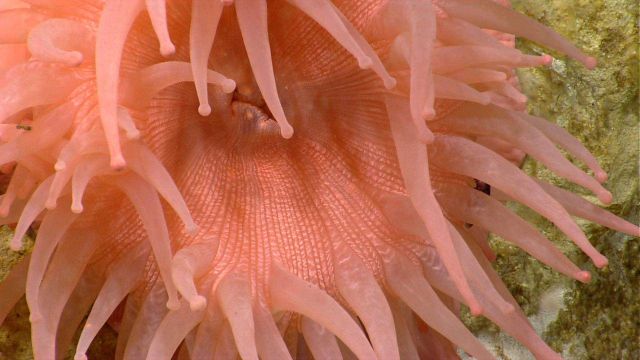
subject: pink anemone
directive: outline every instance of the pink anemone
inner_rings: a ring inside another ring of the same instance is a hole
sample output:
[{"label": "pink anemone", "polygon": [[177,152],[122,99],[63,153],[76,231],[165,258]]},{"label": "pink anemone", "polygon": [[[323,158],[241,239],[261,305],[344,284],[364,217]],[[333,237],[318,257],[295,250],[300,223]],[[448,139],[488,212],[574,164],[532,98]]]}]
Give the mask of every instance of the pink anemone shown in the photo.
[{"label": "pink anemone", "polygon": [[[474,315],[485,315],[541,359],[560,358],[537,334],[488,262],[487,233],[500,235],[559,272],[585,283],[591,279],[538,231],[502,205],[506,198],[522,203],[549,219],[601,268],[608,262],[590,243],[570,215],[578,216],[635,236],[639,229],[573,194],[527,176],[516,165],[526,153],[560,176],[593,192],[605,204],[613,197],[602,185],[608,177],[592,155],[561,127],[523,112],[526,98],[519,90],[514,68],[547,65],[552,57],[527,55],[513,48],[514,35],[528,38],[594,68],[596,63],[560,35],[501,4],[487,0],[388,1],[378,0],[175,0],[14,0],[0,2],[0,166],[11,178],[0,204],[3,225],[17,223],[11,247],[17,251],[29,226],[39,224],[33,252],[16,266],[0,286],[0,321],[26,292],[35,359],[52,359],[63,354],[87,312],[74,359],[84,359],[90,343],[120,305],[124,311],[118,323],[117,359],[169,359],[176,353],[184,359],[338,359],[351,354],[360,359],[455,358],[458,347],[478,359],[493,358],[456,316],[460,303],[468,305]],[[568,161],[559,151],[561,147],[591,169],[588,174]]]}]

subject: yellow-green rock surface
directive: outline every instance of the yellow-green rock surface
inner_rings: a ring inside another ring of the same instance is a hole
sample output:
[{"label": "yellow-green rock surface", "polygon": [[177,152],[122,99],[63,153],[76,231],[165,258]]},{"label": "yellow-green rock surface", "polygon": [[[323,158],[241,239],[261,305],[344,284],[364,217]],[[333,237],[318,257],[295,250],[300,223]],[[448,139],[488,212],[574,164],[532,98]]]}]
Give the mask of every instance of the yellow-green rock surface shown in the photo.
[{"label": "yellow-green rock surface", "polygon": [[[638,29],[638,0],[511,0],[515,8],[549,26],[570,39],[589,54],[598,58],[599,64],[597,70],[589,71],[580,64],[558,55],[550,67],[522,70],[519,74],[523,90],[529,96],[529,112],[555,122],[569,130],[597,157],[610,176],[606,186],[615,196],[608,210],[634,223],[638,224],[640,207],[638,168],[640,149],[640,135],[638,97],[639,44]],[[581,284],[563,277],[519,250],[497,239],[492,242],[499,256],[495,267],[530,317],[534,326],[547,342],[567,359],[640,359],[640,240],[611,231],[585,221],[577,220],[591,241],[611,261],[607,268],[599,270],[549,222],[524,207],[512,206],[524,217],[535,224],[582,268],[592,272],[593,279],[590,284]],[[467,318],[469,324],[495,352],[499,358],[517,360],[534,358],[517,344],[486,321]],[[579,187],[562,180],[534,161],[527,159],[523,168],[529,173],[575,192],[596,203],[595,197]],[[518,40],[518,47],[527,53],[540,54],[550,52],[530,42]]]}]

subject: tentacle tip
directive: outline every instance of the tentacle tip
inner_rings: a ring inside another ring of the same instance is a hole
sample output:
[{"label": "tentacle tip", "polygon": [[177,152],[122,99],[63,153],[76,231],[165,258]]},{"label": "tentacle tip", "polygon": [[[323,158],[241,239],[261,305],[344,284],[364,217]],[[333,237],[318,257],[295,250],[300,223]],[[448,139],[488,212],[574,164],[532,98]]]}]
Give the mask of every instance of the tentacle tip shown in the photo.
[{"label": "tentacle tip", "polygon": [[425,108],[421,115],[424,120],[429,121],[435,119],[436,115],[436,112],[433,106],[429,106]]},{"label": "tentacle tip", "polygon": [[113,156],[112,155],[110,162],[110,167],[114,170],[119,171],[123,170],[126,166],[126,162],[124,158],[121,154]]},{"label": "tentacle tip", "polygon": [[601,184],[606,182],[608,179],[608,175],[605,171],[601,170],[600,170],[595,173],[595,177],[597,181],[601,183]]},{"label": "tentacle tip", "polygon": [[169,310],[178,310],[180,307],[180,302],[176,299],[178,298],[172,298],[167,301],[166,306]]},{"label": "tentacle tip", "polygon": [[608,259],[604,256],[600,254],[596,255],[598,256],[593,257],[592,261],[597,268],[603,268],[608,265]]},{"label": "tentacle tip", "polygon": [[474,304],[470,304],[469,306],[472,316],[476,317],[482,315],[484,312],[484,310],[482,306],[478,303]]},{"label": "tentacle tip", "polygon": [[75,51],[70,53],[69,52],[67,63],[68,65],[73,67],[78,66],[82,64],[84,60],[84,55],[80,52]]},{"label": "tentacle tip", "polygon": [[206,298],[200,295],[198,295],[189,302],[190,306],[190,309],[195,312],[203,310],[206,306],[207,302]]},{"label": "tentacle tip", "polygon": [[57,203],[56,199],[51,199],[46,201],[45,206],[46,209],[51,210],[55,209],[57,207]]},{"label": "tentacle tip", "polygon": [[601,191],[598,195],[598,199],[604,204],[607,205],[611,204],[613,200],[613,196],[612,193],[606,190],[603,190],[605,191]]},{"label": "tentacle tip", "polygon": [[591,280],[591,276],[590,272],[586,271],[579,271],[575,276],[576,279],[581,282],[587,284],[585,283],[589,283]]},{"label": "tentacle tip", "polygon": [[553,57],[552,56],[547,54],[543,54],[541,57],[541,64],[546,66],[550,65],[553,61]]},{"label": "tentacle tip", "polygon": [[202,116],[208,116],[211,114],[212,110],[210,105],[208,104],[201,104],[198,109],[198,113]]},{"label": "tentacle tip", "polygon": [[66,162],[60,160],[55,163],[54,168],[57,171],[61,171],[65,169],[66,167]]},{"label": "tentacle tip", "polygon": [[383,82],[385,87],[387,90],[390,90],[396,87],[397,83],[397,81],[396,79],[392,77],[389,77],[385,79],[384,80]]},{"label": "tentacle tip", "polygon": [[167,42],[167,43],[161,45],[160,50],[161,55],[165,57],[169,57],[175,54],[176,50],[176,49],[175,45],[171,42]]},{"label": "tentacle tip", "polygon": [[517,103],[522,104],[526,104],[528,100],[527,96],[521,93],[518,93],[518,95],[516,95],[516,99],[515,99]]},{"label": "tentacle tip", "polygon": [[12,240],[10,243],[10,250],[16,252],[21,251],[23,246],[22,241],[18,240]]},{"label": "tentacle tip", "polygon": [[132,140],[136,140],[140,139],[141,135],[141,134],[138,130],[135,130],[127,132],[126,137],[127,135],[127,139]]},{"label": "tentacle tip", "polygon": [[294,132],[294,130],[292,126],[288,124],[285,124],[281,125],[281,136],[285,139],[289,139],[293,136]]},{"label": "tentacle tip", "polygon": [[221,86],[223,91],[224,92],[228,94],[231,93],[235,90],[237,85],[235,81],[231,79],[226,79],[222,82]]},{"label": "tentacle tip", "polygon": [[73,204],[71,207],[71,209],[72,213],[77,214],[79,214],[83,212],[83,206],[80,204]]},{"label": "tentacle tip", "polygon": [[198,232],[199,228],[195,223],[191,222],[187,224],[186,223],[185,229],[188,235],[194,235]]},{"label": "tentacle tip", "polygon": [[583,62],[586,68],[590,70],[592,70],[596,68],[598,64],[598,62],[596,58],[592,57],[586,57]]}]

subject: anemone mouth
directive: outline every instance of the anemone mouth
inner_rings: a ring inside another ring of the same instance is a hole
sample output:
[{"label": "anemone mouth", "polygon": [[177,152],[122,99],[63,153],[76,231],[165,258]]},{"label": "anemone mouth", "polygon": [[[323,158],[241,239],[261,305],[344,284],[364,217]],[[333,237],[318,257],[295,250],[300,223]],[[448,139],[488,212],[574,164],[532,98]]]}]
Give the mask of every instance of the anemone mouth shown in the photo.
[{"label": "anemone mouth", "polygon": [[[30,223],[41,221],[33,252],[1,284],[0,319],[25,291],[30,309],[35,358],[49,359],[66,346],[85,313],[91,308],[74,356],[82,360],[96,333],[123,300],[126,304],[119,332],[118,359],[168,359],[177,351],[191,358],[288,359],[299,349],[317,358],[337,359],[349,351],[361,359],[419,358],[428,349],[453,357],[457,346],[480,360],[492,357],[455,316],[455,304],[465,303],[475,315],[484,314],[541,358],[558,357],[537,335],[490,266],[486,236],[489,231],[502,236],[560,272],[583,282],[591,276],[574,265],[533,227],[507,210],[499,199],[518,200],[552,221],[600,267],[607,263],[571,219],[570,213],[636,236],[639,229],[572,194],[528,177],[513,165],[525,153],[566,178],[594,192],[605,203],[612,195],[600,185],[607,177],[594,158],[562,128],[521,112],[525,99],[519,91],[513,68],[548,64],[551,57],[525,55],[512,48],[513,34],[525,36],[565,53],[591,67],[595,62],[555,33],[492,1],[319,1],[297,0],[268,2],[255,0],[172,2],[150,0],[97,2],[58,0],[0,12],[0,20],[21,19],[0,40],[24,45],[33,58],[14,51],[10,70],[0,73],[1,164],[14,168],[0,205],[4,223],[18,223],[11,246],[17,250]],[[566,160],[556,147],[562,147],[591,168],[593,178]]]}]

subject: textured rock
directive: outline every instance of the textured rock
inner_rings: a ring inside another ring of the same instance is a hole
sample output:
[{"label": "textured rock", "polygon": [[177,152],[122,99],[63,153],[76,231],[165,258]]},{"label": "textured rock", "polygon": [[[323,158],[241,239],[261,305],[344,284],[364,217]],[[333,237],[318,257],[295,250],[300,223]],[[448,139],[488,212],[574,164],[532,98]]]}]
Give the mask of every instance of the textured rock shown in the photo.
[{"label": "textured rock", "polygon": [[[529,97],[529,111],[534,114],[555,121],[576,136],[599,160],[610,176],[607,185],[614,195],[613,204],[608,207],[610,211],[635,223],[639,222],[638,167],[640,148],[640,129],[638,115],[638,9],[636,0],[567,1],[563,0],[513,0],[513,4],[520,11],[548,25],[569,38],[599,60],[599,67],[593,71],[585,70],[580,64],[559,56],[549,68],[526,70],[519,73],[523,89]],[[587,222],[579,222],[591,241],[610,259],[610,266],[599,271],[551,224],[527,209],[517,208],[519,213],[537,226],[581,267],[591,271],[593,278],[590,284],[582,284],[566,279],[517,249],[497,239],[492,242],[498,252],[497,269],[544,339],[568,359],[636,359],[640,358],[640,276],[640,246],[638,240]],[[484,340],[492,345],[500,358],[516,360],[532,358],[525,350],[485,321],[473,319],[468,322]],[[545,168],[528,159],[523,166],[531,174],[578,193],[595,202],[595,198],[585,191],[558,178]],[[539,54],[547,51],[531,43],[519,40],[518,47],[528,53]]]}]

